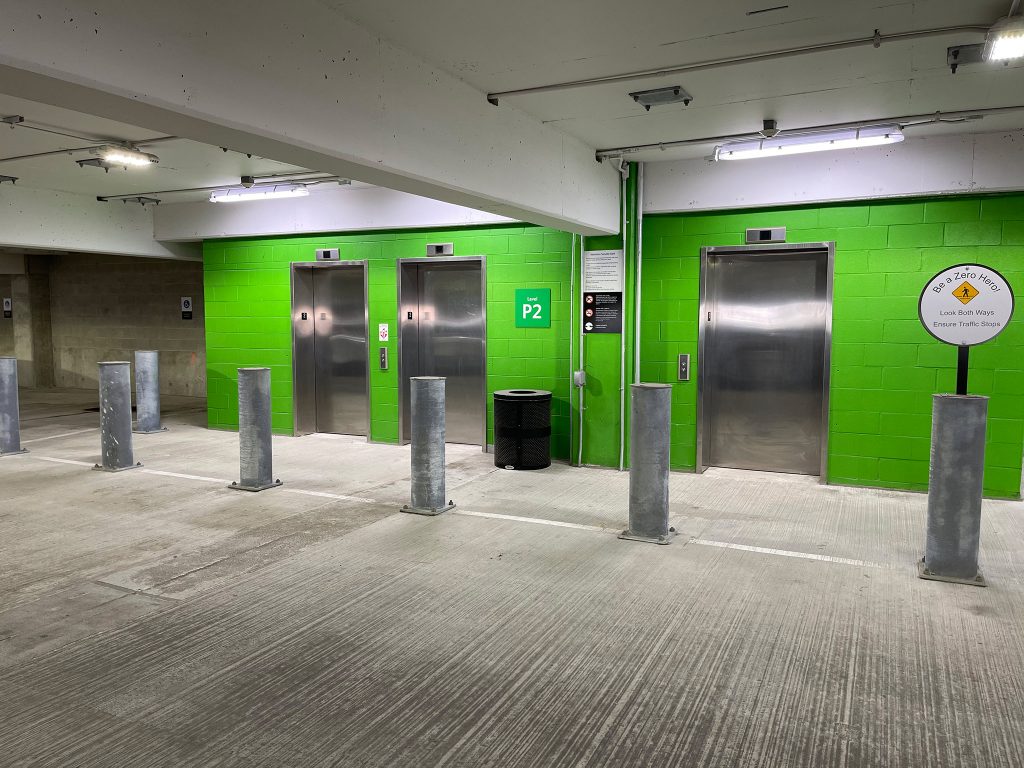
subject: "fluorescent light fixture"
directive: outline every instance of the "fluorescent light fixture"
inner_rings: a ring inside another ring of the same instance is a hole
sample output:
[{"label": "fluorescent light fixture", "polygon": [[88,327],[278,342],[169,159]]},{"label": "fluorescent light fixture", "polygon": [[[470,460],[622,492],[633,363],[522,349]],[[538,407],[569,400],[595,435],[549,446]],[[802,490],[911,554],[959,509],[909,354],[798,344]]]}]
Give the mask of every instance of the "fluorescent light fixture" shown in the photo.
[{"label": "fluorescent light fixture", "polygon": [[811,133],[782,135],[727,144],[716,147],[714,154],[714,160],[731,160],[778,156],[889,144],[903,141],[904,137],[899,125],[884,125]]},{"label": "fluorescent light fixture", "polygon": [[213,191],[210,196],[210,202],[218,203],[239,202],[259,200],[304,197],[309,195],[309,191],[305,185],[297,184],[278,184],[272,185],[254,186],[250,188],[235,188]]},{"label": "fluorescent light fixture", "polygon": [[110,165],[129,167],[144,167],[159,162],[159,158],[154,155],[125,147],[109,146],[99,150],[99,157]]},{"label": "fluorescent light fixture", "polygon": [[1001,19],[994,24],[987,33],[984,45],[984,59],[989,62],[1002,61],[1024,57],[1024,16],[1009,16]]}]

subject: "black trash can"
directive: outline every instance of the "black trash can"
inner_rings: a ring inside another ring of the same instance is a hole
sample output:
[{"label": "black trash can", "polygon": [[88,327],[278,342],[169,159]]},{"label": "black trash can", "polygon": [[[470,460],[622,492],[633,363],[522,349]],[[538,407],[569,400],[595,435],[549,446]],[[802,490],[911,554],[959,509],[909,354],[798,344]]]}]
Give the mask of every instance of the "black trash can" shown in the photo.
[{"label": "black trash can", "polygon": [[513,389],[494,392],[495,466],[507,469],[525,470],[542,469],[550,466],[551,404],[551,391],[520,389]]}]

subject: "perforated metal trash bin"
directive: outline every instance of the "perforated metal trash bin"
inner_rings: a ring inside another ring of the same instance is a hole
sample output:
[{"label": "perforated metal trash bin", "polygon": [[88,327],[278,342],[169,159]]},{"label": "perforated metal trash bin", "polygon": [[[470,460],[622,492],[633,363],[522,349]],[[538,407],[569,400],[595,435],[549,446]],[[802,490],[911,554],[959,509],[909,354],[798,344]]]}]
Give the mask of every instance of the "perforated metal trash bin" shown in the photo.
[{"label": "perforated metal trash bin", "polygon": [[513,389],[494,392],[495,465],[500,468],[522,470],[542,469],[550,466],[551,404],[551,392],[541,390]]}]

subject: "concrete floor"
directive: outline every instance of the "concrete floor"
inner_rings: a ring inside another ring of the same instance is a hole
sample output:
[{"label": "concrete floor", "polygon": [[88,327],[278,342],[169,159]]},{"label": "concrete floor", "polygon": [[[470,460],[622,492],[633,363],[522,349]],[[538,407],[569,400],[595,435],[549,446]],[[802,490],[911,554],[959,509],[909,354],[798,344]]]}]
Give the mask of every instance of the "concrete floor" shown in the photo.
[{"label": "concrete floor", "polygon": [[205,429],[201,401],[166,400],[168,433],[137,436],[136,453],[145,468],[115,475],[88,471],[99,455],[93,393],[24,393],[24,456],[0,458],[0,766],[359,766],[615,766],[753,766],[1020,767],[1024,762],[1024,504],[986,501],[981,553],[988,589],[920,581],[914,567],[923,547],[925,498],[920,495],[819,486],[807,478],[720,470],[671,478],[676,542],[663,547],[620,541],[613,534],[625,525],[627,475],[557,466],[542,472],[499,472],[479,449],[450,446],[448,478],[459,511],[433,519],[395,513],[408,493],[408,449],[331,436],[275,439],[275,472],[286,485],[254,496],[225,488],[237,475],[237,436]]}]

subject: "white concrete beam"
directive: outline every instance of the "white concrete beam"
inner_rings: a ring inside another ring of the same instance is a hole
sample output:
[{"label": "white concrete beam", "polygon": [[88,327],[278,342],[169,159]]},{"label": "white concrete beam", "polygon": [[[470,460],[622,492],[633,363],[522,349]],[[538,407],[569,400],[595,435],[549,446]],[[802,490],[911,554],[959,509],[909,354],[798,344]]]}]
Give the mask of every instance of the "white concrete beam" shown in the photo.
[{"label": "white concrete beam", "polygon": [[353,231],[378,229],[385,230],[432,227],[452,227],[514,222],[513,219],[379,187],[338,187],[315,188],[309,197],[233,204],[212,204],[207,201],[184,203],[164,203],[154,209],[155,237],[162,241],[199,240],[213,238]]},{"label": "white concrete beam", "polygon": [[188,0],[166,3],[126,3],[121,0],[42,0],[6,5],[0,37],[0,92],[102,116],[164,133],[173,134],[492,213],[587,234],[610,233],[618,230],[618,182],[614,170],[595,162],[592,148],[509,106],[492,107],[477,90],[352,23],[337,10],[318,0],[293,0],[288,3]]},{"label": "white concrete beam", "polygon": [[193,243],[161,243],[153,239],[153,208],[118,202],[99,202],[94,197],[4,184],[0,189],[0,247],[98,253],[169,259],[201,260],[201,249]]},{"label": "white concrete beam", "polygon": [[644,210],[648,213],[778,206],[892,197],[1011,191],[1024,190],[1024,130],[1006,133],[967,134],[909,138],[898,145],[751,160],[710,162],[704,159],[646,164],[645,169]]}]

